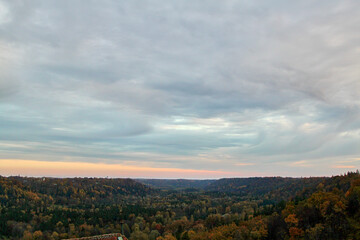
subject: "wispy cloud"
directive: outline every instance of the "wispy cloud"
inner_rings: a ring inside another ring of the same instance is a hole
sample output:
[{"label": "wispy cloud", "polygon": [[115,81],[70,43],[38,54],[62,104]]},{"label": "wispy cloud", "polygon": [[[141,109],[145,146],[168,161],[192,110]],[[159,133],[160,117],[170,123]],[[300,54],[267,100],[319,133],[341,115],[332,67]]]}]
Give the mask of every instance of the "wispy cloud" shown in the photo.
[{"label": "wispy cloud", "polygon": [[340,169],[352,169],[357,168],[355,166],[351,165],[337,165],[333,166],[333,168]]},{"label": "wispy cloud", "polygon": [[241,162],[243,163],[237,163],[234,165],[239,166],[251,166],[256,164],[252,163],[247,163]]}]

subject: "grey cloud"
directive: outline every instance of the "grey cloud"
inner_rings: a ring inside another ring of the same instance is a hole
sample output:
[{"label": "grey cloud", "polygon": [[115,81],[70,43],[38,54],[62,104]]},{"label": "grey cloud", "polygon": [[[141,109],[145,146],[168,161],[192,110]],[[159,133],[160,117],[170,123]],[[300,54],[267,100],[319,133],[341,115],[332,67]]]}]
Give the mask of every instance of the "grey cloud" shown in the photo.
[{"label": "grey cloud", "polygon": [[11,80],[5,78],[4,80],[4,78],[0,80],[0,100],[4,100],[4,98],[8,98],[8,97],[13,95],[17,92],[17,88],[16,84],[11,83]]},{"label": "grey cloud", "polygon": [[[278,173],[286,167],[270,166],[273,162],[288,163],[305,160],[324,165],[321,159],[332,155],[345,158],[358,154],[357,145],[359,139],[360,117],[359,44],[360,4],[355,1],[305,1],[297,2],[279,1],[210,1],[205,4],[201,1],[183,2],[156,1],[146,2],[140,1],[118,2],[109,0],[100,3],[96,1],[38,1],[30,3],[23,1],[4,1],[6,16],[0,11],[0,129],[2,142],[22,141],[29,149],[0,147],[2,155],[56,160],[73,157],[82,161],[124,161],[128,158],[134,161],[170,166],[201,168],[202,164],[189,161],[192,156],[197,160],[199,154],[207,154],[212,168],[233,169],[233,164],[249,158],[254,163]],[[141,153],[149,157],[129,157],[128,152]],[[158,161],[153,154],[164,157]],[[32,142],[41,144],[36,148]]]}]

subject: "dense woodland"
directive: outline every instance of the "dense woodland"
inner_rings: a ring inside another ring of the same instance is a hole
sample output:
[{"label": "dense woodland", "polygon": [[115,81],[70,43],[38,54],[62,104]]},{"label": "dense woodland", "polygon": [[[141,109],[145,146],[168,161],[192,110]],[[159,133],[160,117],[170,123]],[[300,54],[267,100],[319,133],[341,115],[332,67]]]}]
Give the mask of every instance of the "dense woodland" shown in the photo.
[{"label": "dense woodland", "polygon": [[131,240],[152,240],[177,239],[181,240],[266,239],[360,239],[360,176],[358,172],[328,178],[260,178],[226,179],[202,181],[190,180],[143,180],[88,178],[69,178],[65,179],[49,178],[0,177],[0,239],[59,239],[88,236],[121,231],[121,222],[124,221],[123,228],[124,234]]}]

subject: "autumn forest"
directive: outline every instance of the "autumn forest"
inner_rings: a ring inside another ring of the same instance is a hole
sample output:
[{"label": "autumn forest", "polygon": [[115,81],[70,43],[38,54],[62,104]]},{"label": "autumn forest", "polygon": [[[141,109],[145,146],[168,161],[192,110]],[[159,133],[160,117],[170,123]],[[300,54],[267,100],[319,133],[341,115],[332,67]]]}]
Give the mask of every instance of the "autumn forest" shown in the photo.
[{"label": "autumn forest", "polygon": [[279,177],[257,178],[231,178],[216,180],[175,180],[84,178],[50,178],[0,177],[0,239],[49,239],[53,240],[96,235],[110,233],[122,233],[131,240],[166,240],[240,239],[360,239],[360,176],[358,172],[349,172],[344,175],[329,177],[303,178],[283,178]]}]

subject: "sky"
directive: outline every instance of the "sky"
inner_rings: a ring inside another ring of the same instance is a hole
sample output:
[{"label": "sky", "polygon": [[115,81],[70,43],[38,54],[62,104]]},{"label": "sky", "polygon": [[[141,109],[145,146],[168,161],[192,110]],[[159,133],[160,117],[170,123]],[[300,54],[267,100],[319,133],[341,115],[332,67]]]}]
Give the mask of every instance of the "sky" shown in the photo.
[{"label": "sky", "polygon": [[250,0],[138,1],[94,0],[84,1],[32,0],[0,0],[0,175],[47,176],[65,177],[72,176],[178,178],[206,178],[268,176],[330,176],[360,169],[360,2],[356,0],[306,0],[302,1]]}]

